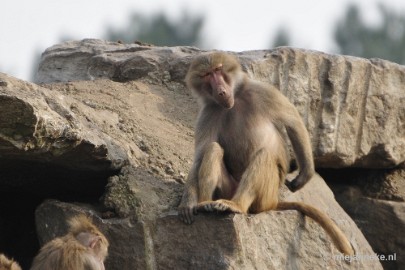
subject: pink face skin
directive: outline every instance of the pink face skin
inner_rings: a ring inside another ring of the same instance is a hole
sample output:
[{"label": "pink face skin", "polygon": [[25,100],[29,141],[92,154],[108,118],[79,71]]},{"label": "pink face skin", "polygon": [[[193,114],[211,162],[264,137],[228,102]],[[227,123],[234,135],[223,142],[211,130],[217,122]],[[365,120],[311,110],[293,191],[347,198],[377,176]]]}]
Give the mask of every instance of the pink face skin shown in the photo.
[{"label": "pink face skin", "polygon": [[222,69],[222,64],[220,64],[211,71],[203,75],[204,81],[210,85],[212,90],[212,96],[217,103],[225,108],[230,109],[233,107],[234,103],[233,91],[233,87],[227,82],[226,77]]}]

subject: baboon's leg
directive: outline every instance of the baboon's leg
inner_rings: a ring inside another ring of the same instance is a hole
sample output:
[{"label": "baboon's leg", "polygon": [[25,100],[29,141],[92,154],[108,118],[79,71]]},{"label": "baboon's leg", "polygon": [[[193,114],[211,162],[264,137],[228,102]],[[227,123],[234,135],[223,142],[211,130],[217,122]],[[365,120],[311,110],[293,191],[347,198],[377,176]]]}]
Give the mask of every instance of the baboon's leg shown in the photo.
[{"label": "baboon's leg", "polygon": [[278,200],[278,193],[280,180],[279,177],[279,170],[276,158],[269,149],[262,149],[257,152],[252,161],[243,175],[236,193],[232,199],[232,201],[239,205],[245,213],[249,211],[255,213],[273,209],[277,206]]},{"label": "baboon's leg", "polygon": [[235,194],[231,200],[222,199],[215,201],[199,203],[198,208],[199,210],[212,211],[227,211],[245,213],[249,211],[254,213],[268,210],[276,208],[278,201],[278,192],[280,180],[280,173],[277,158],[272,152],[265,148],[258,151],[252,159],[249,165],[243,175]]},{"label": "baboon's leg", "polygon": [[217,143],[213,141],[207,148],[204,154],[200,168],[198,174],[198,202],[210,201],[214,199],[214,194],[216,198],[221,198],[230,199],[233,195],[235,191],[236,187],[236,183],[227,171],[223,161],[224,152],[221,146]]}]

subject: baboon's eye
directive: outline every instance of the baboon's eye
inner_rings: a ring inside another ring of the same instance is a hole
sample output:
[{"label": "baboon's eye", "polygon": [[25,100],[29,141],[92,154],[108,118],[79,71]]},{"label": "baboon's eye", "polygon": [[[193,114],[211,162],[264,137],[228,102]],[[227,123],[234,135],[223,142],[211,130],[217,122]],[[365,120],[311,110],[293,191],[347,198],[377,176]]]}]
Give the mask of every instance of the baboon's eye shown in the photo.
[{"label": "baboon's eye", "polygon": [[219,64],[218,66],[214,68],[214,70],[215,72],[220,71],[221,71],[223,66],[221,65],[223,64]]}]

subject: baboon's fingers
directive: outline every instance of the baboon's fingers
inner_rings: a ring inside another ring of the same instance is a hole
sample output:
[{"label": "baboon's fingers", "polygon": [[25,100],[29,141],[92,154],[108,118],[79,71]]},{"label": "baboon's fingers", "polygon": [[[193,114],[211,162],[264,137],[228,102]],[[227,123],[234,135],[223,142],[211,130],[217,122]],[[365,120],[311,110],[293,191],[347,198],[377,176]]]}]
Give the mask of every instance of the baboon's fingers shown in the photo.
[{"label": "baboon's fingers", "polygon": [[306,182],[301,182],[297,181],[297,178],[294,179],[290,181],[286,180],[285,179],[285,184],[291,192],[294,192],[300,189],[304,186]]},{"label": "baboon's fingers", "polygon": [[214,208],[218,211],[227,212],[240,213],[244,213],[240,207],[239,205],[234,202],[233,201],[220,199],[220,200],[215,201],[215,203]]},{"label": "baboon's fingers", "polygon": [[190,224],[194,222],[194,216],[196,213],[196,211],[194,207],[184,207],[180,209],[179,210],[179,216],[180,220],[187,224]]},{"label": "baboon's fingers", "polygon": [[292,181],[288,180],[285,180],[285,184],[287,187],[291,192],[294,192],[298,189],[294,186],[296,185],[296,182],[294,182],[291,180]]},{"label": "baboon's fingers", "polygon": [[216,201],[210,201],[199,203],[197,206],[198,211],[209,212],[215,212],[213,211],[222,212],[244,213],[243,212],[236,204],[235,204],[231,201],[223,200],[220,200]]},{"label": "baboon's fingers", "polygon": [[306,173],[301,173],[300,171],[300,174],[290,181],[288,180],[285,181],[285,184],[291,192],[295,192],[302,188],[311,178],[313,175],[313,173],[312,172]]},{"label": "baboon's fingers", "polygon": [[206,201],[208,202],[203,202],[198,204],[195,209],[197,210],[195,211],[209,212],[213,212],[215,210],[212,205],[213,202],[211,201]]},{"label": "baboon's fingers", "polygon": [[215,210],[223,212],[228,211],[230,211],[231,210],[229,206],[225,204],[221,203],[215,203],[213,206],[214,209],[215,207]]},{"label": "baboon's fingers", "polygon": [[210,204],[207,204],[203,206],[205,211],[210,212],[212,212],[217,209],[214,208],[214,205],[212,203],[208,203]]}]

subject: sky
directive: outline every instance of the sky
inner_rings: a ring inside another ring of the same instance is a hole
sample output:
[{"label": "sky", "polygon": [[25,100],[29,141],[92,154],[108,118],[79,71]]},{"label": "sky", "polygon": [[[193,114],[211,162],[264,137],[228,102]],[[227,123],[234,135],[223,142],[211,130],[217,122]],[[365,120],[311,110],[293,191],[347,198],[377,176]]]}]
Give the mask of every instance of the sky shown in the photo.
[{"label": "sky", "polygon": [[[359,6],[365,21],[371,24],[377,24],[380,19],[378,9],[378,4],[381,0],[251,0],[143,0],[117,0],[111,1],[89,0],[8,0],[1,3],[0,28],[0,71],[21,79],[30,80],[35,54],[41,53],[47,48],[60,42],[61,38],[67,36],[77,40],[88,38],[104,38],[106,30],[111,27],[115,29],[126,26],[132,13],[154,14],[163,11],[173,20],[185,10],[190,14],[204,15],[205,21],[203,32],[204,41],[206,45],[205,49],[215,49],[233,51],[241,51],[261,49],[269,49],[277,30],[283,26],[288,30],[291,40],[291,46],[333,53],[337,50],[333,38],[333,28],[338,20],[342,18],[349,3],[353,3]],[[405,0],[383,0],[385,5],[399,12],[405,12]]]}]

